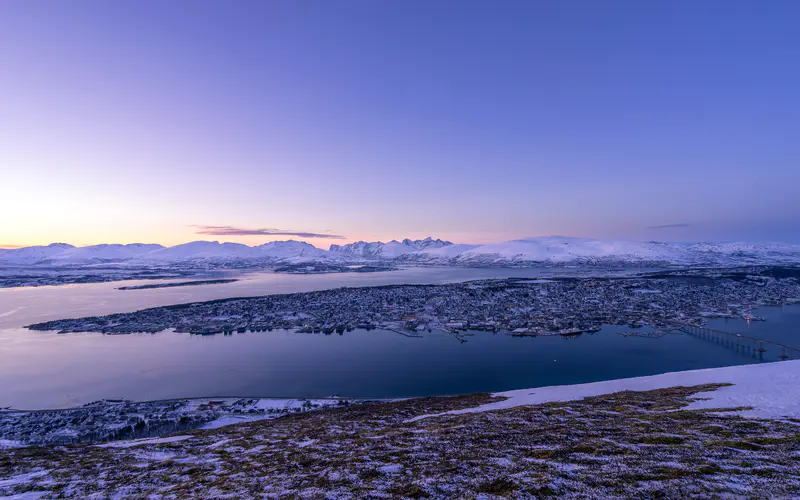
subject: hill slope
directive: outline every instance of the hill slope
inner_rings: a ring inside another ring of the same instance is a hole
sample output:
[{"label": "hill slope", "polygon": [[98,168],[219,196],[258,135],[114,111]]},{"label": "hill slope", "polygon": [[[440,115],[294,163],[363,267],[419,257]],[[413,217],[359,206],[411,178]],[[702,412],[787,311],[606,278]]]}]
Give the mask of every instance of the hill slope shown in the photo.
[{"label": "hill slope", "polygon": [[[796,419],[798,362],[784,362],[662,375],[641,379],[617,380],[598,391],[596,384],[537,389],[498,394],[413,399],[324,410],[157,439],[112,443],[106,446],[77,445],[0,450],[0,496],[36,492],[57,497],[96,498],[247,498],[316,497],[457,498],[543,497],[582,498],[796,497],[800,491],[799,446],[796,423],[772,419],[740,417],[731,406],[748,400],[758,412],[761,400],[736,399],[730,396],[752,392],[747,380],[762,387],[781,386],[770,406],[793,399],[792,411],[774,414]],[[505,402],[527,397],[521,406],[504,407]],[[697,397],[712,397],[712,403],[695,401]],[[451,414],[418,418],[447,411]]]}]

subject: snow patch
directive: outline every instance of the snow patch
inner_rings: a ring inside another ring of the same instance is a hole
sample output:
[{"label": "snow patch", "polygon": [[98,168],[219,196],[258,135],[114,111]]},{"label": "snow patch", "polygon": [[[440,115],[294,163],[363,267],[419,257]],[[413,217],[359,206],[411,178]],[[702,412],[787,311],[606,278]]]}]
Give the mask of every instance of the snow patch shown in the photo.
[{"label": "snow patch", "polygon": [[554,402],[566,402],[623,391],[645,391],[680,386],[692,386],[715,383],[734,384],[714,391],[696,394],[694,398],[709,398],[691,403],[687,409],[691,410],[748,407],[753,409],[736,412],[741,416],[770,419],[800,418],[800,360],[667,373],[658,375],[563,386],[555,386],[508,391],[493,394],[507,399],[472,408],[415,417],[405,422],[412,422],[435,416],[481,412]]},{"label": "snow patch", "polygon": [[0,487],[6,487],[19,485],[27,483],[31,480],[48,474],[48,471],[44,470],[40,470],[32,472],[11,477],[7,479],[0,480]]},{"label": "snow patch", "polygon": [[172,443],[190,439],[193,437],[185,434],[180,436],[175,436],[159,438],[149,438],[125,441],[119,441],[95,445],[96,447],[107,448],[128,448],[142,445]]},{"label": "snow patch", "polygon": [[384,474],[394,474],[399,473],[403,470],[403,466],[400,464],[389,464],[379,467],[378,466],[378,471]]},{"label": "snow patch", "polygon": [[215,442],[208,446],[208,448],[212,449],[216,449],[217,448],[225,445],[232,441],[231,439],[222,439],[222,440]]},{"label": "snow patch", "polygon": [[50,491],[31,491],[23,493],[7,496],[0,496],[0,500],[36,500],[41,498],[51,493]]},{"label": "snow patch", "polygon": [[23,447],[26,445],[25,444],[19,441],[3,439],[0,439],[0,449],[13,448]]}]

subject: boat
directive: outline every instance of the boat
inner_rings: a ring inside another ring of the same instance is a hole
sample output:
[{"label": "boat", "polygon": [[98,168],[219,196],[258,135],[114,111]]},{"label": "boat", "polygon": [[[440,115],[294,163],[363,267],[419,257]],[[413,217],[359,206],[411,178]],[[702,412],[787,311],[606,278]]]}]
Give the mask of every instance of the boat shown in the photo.
[{"label": "boat", "polygon": [[570,338],[579,336],[584,332],[582,329],[578,328],[564,328],[566,329],[562,329],[557,333],[563,337],[565,337]]}]

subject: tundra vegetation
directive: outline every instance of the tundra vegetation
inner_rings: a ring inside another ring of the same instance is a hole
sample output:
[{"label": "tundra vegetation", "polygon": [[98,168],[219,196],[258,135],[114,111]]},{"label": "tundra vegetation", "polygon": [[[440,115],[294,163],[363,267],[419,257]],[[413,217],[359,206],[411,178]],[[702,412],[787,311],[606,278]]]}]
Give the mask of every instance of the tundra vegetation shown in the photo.
[{"label": "tundra vegetation", "polygon": [[351,498],[374,497],[397,498],[537,498],[549,496],[567,498],[797,497],[800,493],[800,421],[755,419],[738,416],[735,409],[686,410],[698,393],[718,390],[724,383],[636,392],[621,392],[574,401],[522,406],[507,409],[437,416],[411,421],[413,417],[478,406],[498,399],[486,394],[408,400],[334,408],[139,442],[115,442],[107,446],[77,445],[0,449],[0,495],[41,492],[44,498]]}]

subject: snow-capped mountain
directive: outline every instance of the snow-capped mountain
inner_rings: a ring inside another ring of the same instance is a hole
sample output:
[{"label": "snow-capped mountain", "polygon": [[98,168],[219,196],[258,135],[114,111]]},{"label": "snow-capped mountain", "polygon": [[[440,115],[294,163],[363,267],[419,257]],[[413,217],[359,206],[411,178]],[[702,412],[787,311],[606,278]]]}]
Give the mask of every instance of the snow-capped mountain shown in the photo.
[{"label": "snow-capped mountain", "polygon": [[0,254],[0,264],[21,266],[64,265],[93,264],[107,262],[118,262],[135,258],[165,247],[160,245],[150,244],[106,244],[78,247],[63,243],[54,243],[46,246],[35,246],[6,250]]},{"label": "snow-capped mountain", "polygon": [[431,264],[442,263],[450,263],[458,256],[467,251],[478,247],[478,245],[464,244],[450,244],[443,246],[431,246],[418,251],[401,255],[396,260],[400,262],[417,263],[427,263]]},{"label": "snow-capped mountain", "polygon": [[0,251],[0,266],[10,267],[77,266],[104,263],[116,263],[127,266],[165,266],[182,265],[195,266],[254,267],[311,262],[339,264],[377,262],[382,263],[474,266],[576,265],[696,265],[800,264],[800,245],[776,244],[716,243],[678,244],[674,243],[587,239],[564,237],[539,237],[482,245],[457,244],[433,238],[383,242],[359,242],[343,245],[331,245],[329,250],[323,250],[301,241],[276,241],[257,246],[213,241],[199,241],[168,247],[148,244],[75,246],[62,243]]},{"label": "snow-capped mountain", "polygon": [[291,263],[328,259],[328,252],[317,248],[305,242],[289,240],[272,242],[253,247],[237,243],[221,243],[217,241],[198,241],[167,247],[155,244],[104,244],[79,247],[62,243],[56,243],[46,246],[36,246],[14,249],[0,249],[0,266],[27,267],[53,267],[76,266],[109,263],[116,263],[134,266],[152,266],[180,264],[217,265],[234,264],[238,267],[249,264],[257,265],[275,263]]},{"label": "snow-capped mountain", "polygon": [[110,262],[118,262],[136,258],[164,248],[162,245],[154,244],[136,244],[104,244],[81,247],[74,247],[65,249],[64,251],[53,257],[53,262],[57,264],[62,261],[72,264],[88,264]]},{"label": "snow-capped mountain", "polygon": [[276,241],[253,247],[238,243],[221,243],[217,241],[197,241],[158,250],[141,256],[131,263],[138,261],[152,263],[167,262],[176,262],[185,263],[198,261],[206,264],[223,263],[260,264],[297,262],[318,260],[326,258],[327,252],[304,242],[291,240],[287,241]]},{"label": "snow-capped mountain", "polygon": [[463,265],[519,265],[531,263],[558,264],[570,263],[575,264],[656,265],[707,265],[711,266],[761,264],[800,264],[800,245],[773,244],[713,243],[682,244],[651,241],[647,242],[612,240],[603,240],[561,237],[542,237],[515,240],[497,244],[483,245],[461,253],[452,259],[452,263]]},{"label": "snow-capped mountain", "polygon": [[660,242],[641,242],[610,240],[599,240],[563,237],[545,237],[515,240],[497,244],[484,245],[464,252],[455,257],[456,261],[463,264],[476,263],[514,263],[535,262],[560,263],[616,260],[634,262],[686,262],[688,258],[687,250],[684,246]]},{"label": "snow-capped mountain", "polygon": [[150,262],[185,262],[199,260],[214,260],[223,261],[256,259],[259,254],[257,248],[238,243],[220,243],[216,241],[197,241],[160,249],[141,256],[138,260]]},{"label": "snow-capped mountain", "polygon": [[428,237],[423,240],[415,240],[405,239],[401,241],[393,240],[387,243],[380,242],[371,242],[359,241],[354,243],[343,245],[331,245],[329,252],[331,256],[336,257],[364,259],[394,259],[406,254],[415,253],[430,249],[436,249],[454,245],[450,242]]},{"label": "snow-capped mountain", "polygon": [[67,250],[77,248],[71,245],[63,243],[53,243],[46,246],[35,246],[11,249],[5,250],[0,256],[0,262],[6,262],[24,265],[34,265],[51,259]]},{"label": "snow-capped mountain", "polygon": [[262,257],[285,261],[311,261],[327,258],[327,252],[325,250],[319,249],[308,243],[294,240],[276,241],[267,243],[254,248],[259,249]]}]

